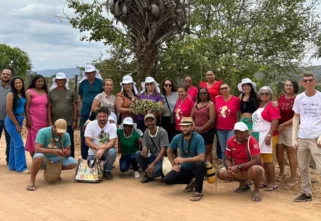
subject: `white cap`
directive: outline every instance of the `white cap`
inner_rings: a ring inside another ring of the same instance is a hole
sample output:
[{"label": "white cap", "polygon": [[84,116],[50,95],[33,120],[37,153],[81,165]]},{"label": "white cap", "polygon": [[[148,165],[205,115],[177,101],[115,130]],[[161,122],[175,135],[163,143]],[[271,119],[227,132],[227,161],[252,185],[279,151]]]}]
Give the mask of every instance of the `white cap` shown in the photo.
[{"label": "white cap", "polygon": [[96,71],[96,68],[92,65],[87,65],[85,68],[85,73]]},{"label": "white cap", "polygon": [[243,131],[241,132],[248,131],[248,126],[243,122],[237,122],[234,126],[234,130]]},{"label": "white cap", "polygon": [[133,83],[133,80],[131,76],[130,75],[126,75],[124,76],[123,77],[122,82],[120,84],[122,87],[122,84],[128,84]]},{"label": "white cap", "polygon": [[124,125],[134,125],[133,119],[131,117],[128,117],[124,118],[124,119],[122,123]]},{"label": "white cap", "polygon": [[242,79],[242,80],[238,85],[238,90],[241,92],[243,92],[242,85],[245,84],[251,84],[254,90],[256,89],[256,83],[251,81],[251,79],[247,78],[246,78]]},{"label": "white cap", "polygon": [[154,78],[152,77],[146,77],[145,82],[146,83],[155,83],[156,82]]},{"label": "white cap", "polygon": [[58,72],[56,75],[55,79],[67,79],[66,74],[62,72]]}]

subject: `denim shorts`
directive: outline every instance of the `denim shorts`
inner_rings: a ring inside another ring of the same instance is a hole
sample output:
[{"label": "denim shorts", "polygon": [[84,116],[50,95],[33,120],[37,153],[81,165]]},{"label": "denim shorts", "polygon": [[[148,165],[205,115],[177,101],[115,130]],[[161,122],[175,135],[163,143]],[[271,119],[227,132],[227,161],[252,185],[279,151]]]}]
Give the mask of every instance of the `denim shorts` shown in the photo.
[{"label": "denim shorts", "polygon": [[33,157],[33,160],[37,158],[37,157],[41,157],[44,158],[41,168],[43,169],[45,168],[46,160],[47,159],[48,159],[56,163],[57,162],[61,160],[62,159],[63,159],[62,163],[64,168],[65,167],[72,165],[76,165],[77,164],[76,160],[72,157],[68,156],[70,157],[63,157],[59,156],[51,157],[44,157],[46,156],[42,153],[35,153]]}]

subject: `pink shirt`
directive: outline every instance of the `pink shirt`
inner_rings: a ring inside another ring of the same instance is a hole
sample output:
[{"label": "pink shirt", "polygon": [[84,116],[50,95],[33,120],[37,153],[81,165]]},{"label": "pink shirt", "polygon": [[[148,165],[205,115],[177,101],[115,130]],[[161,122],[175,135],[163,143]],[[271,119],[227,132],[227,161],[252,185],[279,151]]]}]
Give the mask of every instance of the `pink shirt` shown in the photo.
[{"label": "pink shirt", "polygon": [[223,130],[233,130],[234,126],[237,121],[237,112],[239,111],[240,105],[240,101],[237,97],[233,96],[226,102],[223,97],[224,96],[219,96],[215,98],[216,118],[216,129]]},{"label": "pink shirt", "polygon": [[198,89],[196,87],[192,86],[188,89],[188,91],[187,92],[190,98],[195,102],[196,102],[197,97],[198,93]]},{"label": "pink shirt", "polygon": [[178,100],[175,106],[174,110],[175,122],[175,126],[176,130],[180,130],[180,128],[179,124],[181,121],[182,117],[190,117],[193,107],[194,103],[191,98],[187,97],[186,98],[183,102],[182,102],[180,98]]},{"label": "pink shirt", "polygon": [[281,118],[280,114],[280,110],[279,107],[273,107],[272,102],[269,102],[262,112],[262,114],[261,114],[263,119],[269,122],[271,122],[276,119],[280,119]]}]

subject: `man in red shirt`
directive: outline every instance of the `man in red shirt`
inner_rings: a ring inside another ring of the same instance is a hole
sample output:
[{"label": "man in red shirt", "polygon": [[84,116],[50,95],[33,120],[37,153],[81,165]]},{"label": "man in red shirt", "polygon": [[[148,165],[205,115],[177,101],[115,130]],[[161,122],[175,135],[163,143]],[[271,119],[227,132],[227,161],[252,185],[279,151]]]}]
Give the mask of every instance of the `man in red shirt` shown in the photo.
[{"label": "man in red shirt", "polygon": [[192,84],[192,80],[190,76],[186,76],[184,80],[184,86],[186,87],[187,91],[187,93],[189,96],[193,101],[194,102],[196,102],[197,97],[198,93],[198,89],[194,86]]},{"label": "man in red shirt", "polygon": [[260,182],[264,174],[264,170],[261,165],[262,163],[261,159],[259,146],[255,138],[248,134],[248,128],[246,124],[242,122],[237,122],[234,127],[235,135],[228,140],[225,154],[226,156],[225,160],[226,168],[224,167],[218,170],[218,178],[223,180],[234,181],[239,182],[239,187],[233,192],[239,193],[244,192],[250,190],[250,186],[247,184],[248,180],[252,180],[254,184],[254,189],[252,197],[253,201],[257,202],[261,201],[262,197],[260,193],[259,188]]}]

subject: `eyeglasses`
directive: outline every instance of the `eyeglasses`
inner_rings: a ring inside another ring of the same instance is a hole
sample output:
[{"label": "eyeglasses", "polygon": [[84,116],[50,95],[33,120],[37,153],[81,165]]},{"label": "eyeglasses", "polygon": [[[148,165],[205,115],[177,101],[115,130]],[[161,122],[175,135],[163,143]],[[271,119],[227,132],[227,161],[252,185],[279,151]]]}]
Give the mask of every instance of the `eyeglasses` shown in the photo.
[{"label": "eyeglasses", "polygon": [[313,79],[306,79],[302,81],[305,83],[310,83],[311,81],[311,83],[315,80]]},{"label": "eyeglasses", "polygon": [[172,84],[164,84],[164,87],[172,87]]},{"label": "eyeglasses", "polygon": [[228,90],[228,87],[223,87],[221,88],[219,89],[221,90]]},{"label": "eyeglasses", "polygon": [[207,95],[207,92],[200,92],[199,95]]},{"label": "eyeglasses", "polygon": [[261,93],[258,94],[261,96],[269,96],[271,94],[267,92],[263,93],[265,92]]},{"label": "eyeglasses", "polygon": [[155,83],[145,83],[146,86],[151,86]]}]

